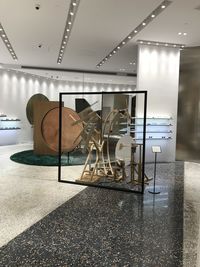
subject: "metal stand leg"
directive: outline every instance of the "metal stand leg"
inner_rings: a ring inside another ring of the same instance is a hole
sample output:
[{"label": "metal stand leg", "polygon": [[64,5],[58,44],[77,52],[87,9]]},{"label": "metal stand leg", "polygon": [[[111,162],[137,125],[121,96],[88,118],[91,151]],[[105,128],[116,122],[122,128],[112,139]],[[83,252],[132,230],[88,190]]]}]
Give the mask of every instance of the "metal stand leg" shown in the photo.
[{"label": "metal stand leg", "polygon": [[157,153],[155,153],[155,157],[154,170],[154,186],[153,191],[148,191],[149,193],[154,194],[160,194],[160,192],[159,191],[155,191],[155,187],[156,175],[156,169],[157,157]]}]

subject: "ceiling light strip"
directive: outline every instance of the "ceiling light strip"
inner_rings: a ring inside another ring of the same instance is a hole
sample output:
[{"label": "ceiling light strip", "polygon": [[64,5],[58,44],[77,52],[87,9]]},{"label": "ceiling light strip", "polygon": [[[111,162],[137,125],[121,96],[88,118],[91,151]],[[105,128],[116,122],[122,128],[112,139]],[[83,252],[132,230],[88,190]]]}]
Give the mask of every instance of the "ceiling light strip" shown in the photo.
[{"label": "ceiling light strip", "polygon": [[73,24],[75,20],[76,15],[80,1],[81,0],[71,0],[69,9],[68,14],[64,31],[61,44],[57,60],[58,65],[59,63],[60,65],[63,59],[65,50],[69,40],[70,35],[72,30]]},{"label": "ceiling light strip", "polygon": [[16,59],[18,59],[16,54],[10,42],[4,29],[1,23],[0,24],[0,36],[4,43],[6,47],[12,58],[16,61],[18,60]]},{"label": "ceiling light strip", "polygon": [[148,40],[137,40],[138,45],[139,44],[146,45],[156,46],[167,47],[179,48],[183,48],[186,46],[183,44],[172,43],[166,42],[150,41]]},{"label": "ceiling light strip", "polygon": [[136,28],[119,43],[109,54],[96,65],[97,68],[101,67],[103,64],[115,54],[124,46],[133,38],[140,32],[150,23],[161,13],[172,3],[172,1],[164,0],[161,4],[146,17]]}]

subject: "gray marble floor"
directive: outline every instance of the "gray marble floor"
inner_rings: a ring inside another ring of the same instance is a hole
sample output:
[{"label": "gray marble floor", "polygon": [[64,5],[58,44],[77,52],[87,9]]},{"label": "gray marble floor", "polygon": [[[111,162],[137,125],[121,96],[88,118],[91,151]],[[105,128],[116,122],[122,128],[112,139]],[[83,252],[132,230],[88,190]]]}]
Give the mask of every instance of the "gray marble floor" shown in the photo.
[{"label": "gray marble floor", "polygon": [[[57,182],[57,167],[42,167],[19,164],[14,162],[9,159],[10,155],[18,151],[27,150],[32,148],[32,144],[21,144],[23,145],[7,146],[0,146],[0,246],[4,245],[26,229],[38,221],[59,206],[78,193],[86,187],[62,184]],[[65,174],[71,177],[76,177],[77,173],[81,172],[81,167],[79,166],[66,168],[62,167]]]},{"label": "gray marble floor", "polygon": [[183,253],[184,259],[184,267],[200,267],[200,164],[189,162],[185,162],[184,189],[184,255]]}]

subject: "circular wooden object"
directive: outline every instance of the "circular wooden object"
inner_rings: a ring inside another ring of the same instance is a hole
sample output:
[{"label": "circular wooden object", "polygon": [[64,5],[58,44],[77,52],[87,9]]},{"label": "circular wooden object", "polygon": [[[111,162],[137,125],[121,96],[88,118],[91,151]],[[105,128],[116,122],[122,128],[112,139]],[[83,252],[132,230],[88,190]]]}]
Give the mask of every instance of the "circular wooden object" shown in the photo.
[{"label": "circular wooden object", "polygon": [[[73,125],[74,122],[80,119],[79,115],[73,110],[69,108],[65,107],[62,107],[62,137],[61,146],[62,152],[69,152],[73,150],[77,147],[81,140],[81,137],[78,137],[82,131],[83,127],[82,123],[79,123],[75,125]],[[55,108],[47,112],[42,121],[41,127],[42,133],[42,135],[47,145],[53,150],[57,152],[58,151],[59,133],[59,108]]]},{"label": "circular wooden object", "polygon": [[135,144],[135,142],[132,137],[128,136],[122,136],[117,143],[115,150],[115,156],[117,160],[121,160],[125,162],[125,165],[129,165],[131,160],[131,150],[132,144]]},{"label": "circular wooden object", "polygon": [[33,125],[34,121],[33,114],[33,108],[34,102],[39,101],[49,101],[49,100],[45,95],[41,94],[36,94],[32,96],[29,100],[26,107],[26,115],[28,120],[31,125]]}]

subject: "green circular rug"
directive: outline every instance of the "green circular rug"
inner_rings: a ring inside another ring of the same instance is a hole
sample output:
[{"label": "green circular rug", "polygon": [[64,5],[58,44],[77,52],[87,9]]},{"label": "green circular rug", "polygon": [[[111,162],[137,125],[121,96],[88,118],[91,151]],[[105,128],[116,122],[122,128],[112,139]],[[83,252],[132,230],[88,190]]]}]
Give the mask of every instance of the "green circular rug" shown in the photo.
[{"label": "green circular rug", "polygon": [[[58,166],[58,156],[48,155],[35,155],[33,150],[27,150],[25,151],[19,152],[12,155],[11,155],[10,159],[15,162],[29,165],[46,166]],[[61,165],[64,166],[82,165],[84,164],[86,160],[87,154],[83,154],[80,150],[76,150],[74,151],[69,153],[69,158],[67,154],[63,155],[62,156],[61,161]]]}]

